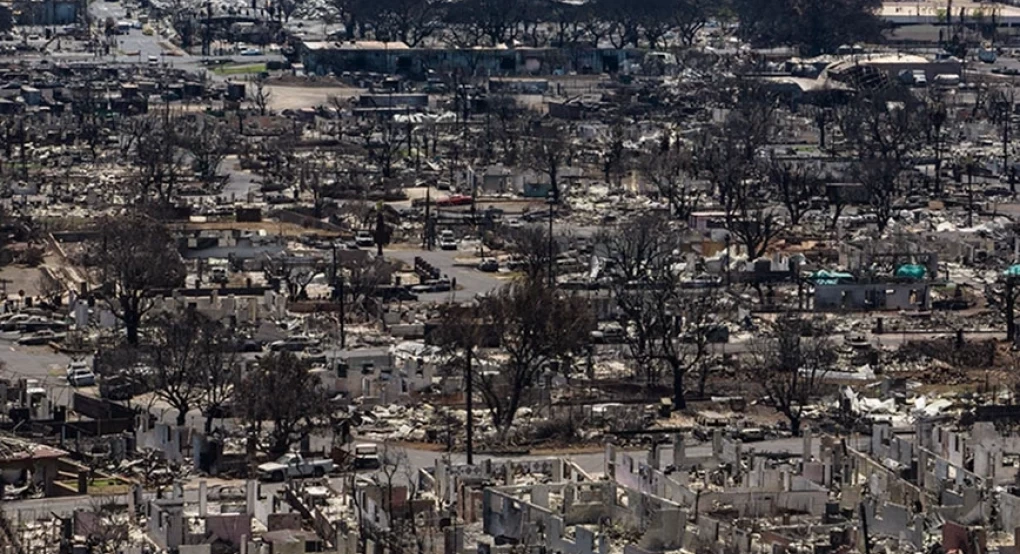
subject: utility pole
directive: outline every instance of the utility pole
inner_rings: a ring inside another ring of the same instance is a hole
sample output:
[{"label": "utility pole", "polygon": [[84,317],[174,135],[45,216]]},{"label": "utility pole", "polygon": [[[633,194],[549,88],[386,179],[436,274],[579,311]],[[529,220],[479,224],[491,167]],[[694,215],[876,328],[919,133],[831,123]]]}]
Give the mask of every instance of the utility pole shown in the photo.
[{"label": "utility pole", "polygon": [[967,166],[968,188],[967,192],[968,196],[968,210],[967,227],[973,227],[974,198],[973,189],[973,184],[974,160],[969,160]]},{"label": "utility pole", "polygon": [[386,230],[383,212],[383,204],[381,201],[377,203],[376,210],[376,224],[374,236],[377,248],[377,256],[382,259],[383,253],[383,245],[385,241]]},{"label": "utility pole", "polygon": [[344,279],[342,271],[338,266],[336,255],[336,245],[334,241],[332,245],[332,280],[334,300],[338,300],[339,304],[339,333],[340,349],[345,348],[345,318]]},{"label": "utility pole", "polygon": [[339,316],[340,344],[341,349],[345,348],[346,339],[345,330],[345,299],[344,286],[345,286],[343,273],[342,272],[338,275],[339,295],[339,306],[340,312]]},{"label": "utility pole", "polygon": [[423,239],[423,248],[426,250],[431,250],[431,233],[432,229],[431,212],[430,192],[431,186],[427,184],[426,188],[425,207],[425,215]]},{"label": "utility pole", "polygon": [[473,348],[469,346],[466,350],[465,391],[466,399],[466,456],[468,465],[473,465],[473,369],[472,365],[473,353]]},{"label": "utility pole", "polygon": [[555,281],[554,264],[555,264],[553,227],[554,207],[556,203],[557,199],[555,190],[550,190],[547,199],[547,203],[549,207],[548,252],[548,279],[550,288],[555,288]]},{"label": "utility pole", "polygon": [[1004,119],[1003,124],[1002,148],[1003,164],[1002,170],[1007,173],[1009,179],[1010,193],[1015,195],[1015,186],[1012,169],[1009,166],[1009,143],[1011,132],[1011,127],[1013,112],[1015,105],[1015,92],[1011,86],[1009,93],[1008,104],[1005,109],[1001,111]]},{"label": "utility pole", "polygon": [[864,545],[865,554],[871,554],[871,547],[867,519],[866,510],[864,502],[860,502],[859,505],[859,511]]},{"label": "utility pole", "polygon": [[1015,308],[1015,299],[1014,295],[1015,277],[1010,275],[1005,278],[1005,296],[1004,301],[1006,309],[1007,341],[1011,343],[1016,343]]}]

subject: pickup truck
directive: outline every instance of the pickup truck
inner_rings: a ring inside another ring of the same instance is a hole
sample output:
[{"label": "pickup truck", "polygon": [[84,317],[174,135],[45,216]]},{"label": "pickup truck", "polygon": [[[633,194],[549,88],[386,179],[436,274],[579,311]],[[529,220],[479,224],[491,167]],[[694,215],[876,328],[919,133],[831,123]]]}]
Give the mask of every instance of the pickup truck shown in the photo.
[{"label": "pickup truck", "polygon": [[281,481],[288,477],[321,477],[333,471],[334,467],[333,461],[328,459],[307,459],[297,453],[290,453],[282,456],[275,461],[261,464],[257,468],[259,478],[264,480]]}]

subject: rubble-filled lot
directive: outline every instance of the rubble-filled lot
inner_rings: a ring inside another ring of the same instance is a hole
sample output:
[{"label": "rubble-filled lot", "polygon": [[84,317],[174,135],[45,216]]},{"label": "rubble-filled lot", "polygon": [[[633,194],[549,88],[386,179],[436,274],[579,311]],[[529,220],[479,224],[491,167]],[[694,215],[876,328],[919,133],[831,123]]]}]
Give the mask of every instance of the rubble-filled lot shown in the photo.
[{"label": "rubble-filled lot", "polygon": [[1018,10],[996,5],[991,19],[946,17],[936,44],[901,6],[862,9],[842,0],[826,3],[811,21],[793,1],[736,3],[731,17],[694,2],[544,2],[406,2],[162,3],[100,2],[50,11],[18,5],[0,45],[0,544],[17,552],[344,552],[349,554],[847,551],[1009,552],[1017,546],[1017,290],[1016,101],[1009,78],[1019,70],[1007,45]]}]

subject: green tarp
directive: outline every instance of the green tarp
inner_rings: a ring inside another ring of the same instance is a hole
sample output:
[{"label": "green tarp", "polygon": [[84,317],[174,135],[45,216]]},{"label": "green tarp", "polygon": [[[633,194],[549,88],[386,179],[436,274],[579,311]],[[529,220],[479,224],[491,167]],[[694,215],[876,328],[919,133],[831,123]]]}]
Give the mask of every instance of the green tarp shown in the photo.
[{"label": "green tarp", "polygon": [[923,265],[915,264],[905,264],[896,269],[895,276],[900,278],[921,279],[925,277],[927,270]]}]

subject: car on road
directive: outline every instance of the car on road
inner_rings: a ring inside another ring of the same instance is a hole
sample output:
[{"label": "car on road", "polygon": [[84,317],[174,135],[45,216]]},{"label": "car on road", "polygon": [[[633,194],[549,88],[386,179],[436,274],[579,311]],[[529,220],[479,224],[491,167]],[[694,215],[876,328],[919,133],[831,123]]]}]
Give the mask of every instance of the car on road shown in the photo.
[{"label": "car on road", "polygon": [[334,462],[329,459],[308,459],[298,453],[290,453],[282,456],[275,461],[261,464],[257,468],[258,477],[263,480],[282,481],[287,478],[316,477],[322,477],[334,470]]},{"label": "car on road", "polygon": [[488,272],[490,273],[499,271],[499,264],[497,260],[489,258],[491,259],[484,259],[477,265],[477,269],[484,272]]},{"label": "car on road", "polygon": [[240,56],[262,56],[262,51],[257,48],[246,48],[240,52]]},{"label": "car on road", "polygon": [[67,368],[66,375],[68,384],[74,387],[93,386],[96,382],[96,376],[86,362],[82,361],[72,361]]},{"label": "car on road", "polygon": [[456,238],[454,234],[451,230],[444,230],[440,233],[439,240],[439,245],[442,250],[457,250],[457,243]]}]

